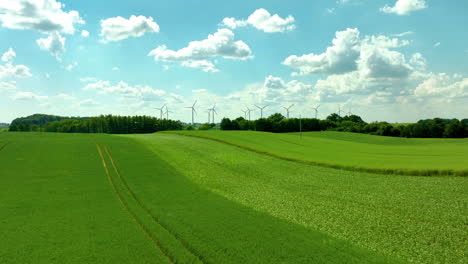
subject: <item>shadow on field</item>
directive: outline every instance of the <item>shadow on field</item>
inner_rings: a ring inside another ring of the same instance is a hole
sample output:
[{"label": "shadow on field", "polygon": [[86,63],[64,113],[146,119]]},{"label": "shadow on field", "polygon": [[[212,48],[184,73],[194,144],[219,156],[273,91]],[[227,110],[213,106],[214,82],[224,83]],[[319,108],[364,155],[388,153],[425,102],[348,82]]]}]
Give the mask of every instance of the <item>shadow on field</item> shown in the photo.
[{"label": "shadow on field", "polygon": [[204,263],[397,263],[397,261],[355,246],[345,241],[335,239],[325,234],[277,218],[254,210],[220,196],[200,187],[183,176],[174,168],[140,143],[134,140],[118,138],[118,147],[114,147],[109,139],[109,147],[122,176],[128,183],[130,189],[161,225]]}]

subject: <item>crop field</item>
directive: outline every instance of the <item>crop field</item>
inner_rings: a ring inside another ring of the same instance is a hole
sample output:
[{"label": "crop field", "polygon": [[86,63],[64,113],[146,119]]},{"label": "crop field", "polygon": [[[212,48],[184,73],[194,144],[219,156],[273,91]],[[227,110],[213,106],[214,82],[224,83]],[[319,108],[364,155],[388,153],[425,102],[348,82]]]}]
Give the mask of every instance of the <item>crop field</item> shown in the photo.
[{"label": "crop field", "polygon": [[301,138],[299,133],[283,133],[279,134],[247,131],[178,131],[173,133],[210,139],[280,158],[321,166],[351,170],[392,174],[421,175],[453,175],[468,176],[468,139],[412,139],[392,137],[374,136],[362,134],[335,132],[311,132],[303,133]]},{"label": "crop field", "polygon": [[[353,153],[351,147],[356,147],[356,157],[338,154],[335,163],[355,166],[366,152],[392,150],[395,155],[407,152],[407,160],[398,162],[395,157],[384,168],[424,168],[463,171],[466,167],[467,140],[432,140],[425,141],[381,138],[349,134],[306,133],[300,142],[296,133],[274,138],[272,134],[251,132],[239,133],[209,131],[191,133],[232,143],[168,133],[137,135],[62,134],[42,133],[0,133],[0,263],[464,263],[468,261],[466,245],[468,212],[468,178],[450,175],[428,177],[380,174],[315,166],[290,159],[302,152],[305,158],[317,161],[314,150],[306,151],[314,144],[323,150],[328,146],[333,149],[345,146],[344,153]],[[422,155],[427,154],[428,148],[439,153],[424,164]],[[273,154],[283,150],[281,158],[261,151],[269,145]],[[253,149],[239,148],[234,144],[245,144]],[[379,166],[367,161],[366,166],[373,168]],[[323,161],[330,157],[325,152]]]}]

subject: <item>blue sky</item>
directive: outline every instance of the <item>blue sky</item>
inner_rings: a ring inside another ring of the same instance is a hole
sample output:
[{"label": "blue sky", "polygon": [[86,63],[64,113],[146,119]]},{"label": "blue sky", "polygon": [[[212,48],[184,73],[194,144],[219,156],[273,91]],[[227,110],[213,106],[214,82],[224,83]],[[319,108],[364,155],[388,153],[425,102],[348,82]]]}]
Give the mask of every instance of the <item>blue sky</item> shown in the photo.
[{"label": "blue sky", "polygon": [[217,103],[218,120],[225,115],[232,118],[242,115],[241,109],[255,105],[270,105],[265,110],[265,115],[282,111],[282,106],[293,104],[291,116],[314,116],[312,108],[320,104],[319,117],[323,118],[340,108],[362,116],[366,121],[385,120],[393,122],[411,122],[422,118],[443,117],[466,118],[468,95],[468,22],[466,1],[397,0],[284,1],[200,1],[190,0],[156,1],[146,0],[124,1],[109,1],[0,0],[0,96],[0,122],[9,122],[16,117],[39,113],[80,116],[107,114],[132,115],[136,114],[159,115],[154,108],[167,103],[171,118],[190,121],[190,110],[183,108],[197,100],[197,122],[203,122],[207,119],[205,110]]}]

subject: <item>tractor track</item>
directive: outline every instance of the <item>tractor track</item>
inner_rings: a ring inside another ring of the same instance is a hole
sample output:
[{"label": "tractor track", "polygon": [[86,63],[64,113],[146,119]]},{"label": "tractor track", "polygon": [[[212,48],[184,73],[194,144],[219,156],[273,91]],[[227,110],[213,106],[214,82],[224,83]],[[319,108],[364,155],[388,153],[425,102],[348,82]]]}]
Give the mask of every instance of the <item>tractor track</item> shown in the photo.
[{"label": "tractor track", "polygon": [[143,204],[143,203],[136,195],[133,191],[128,184],[126,180],[121,174],[107,146],[104,144],[104,148],[111,162],[113,168],[115,172],[123,184],[125,188],[130,195],[137,203],[140,207],[142,209],[147,213],[147,215],[151,217],[155,223],[159,225],[175,238],[176,240],[180,242],[182,246],[202,263],[208,263],[204,258],[193,249],[185,240],[181,238],[167,226],[161,222],[159,218],[151,212],[151,210]]},{"label": "tractor track", "polygon": [[0,151],[1,151],[9,144],[11,143],[9,142],[4,143],[1,147],[0,145]]},{"label": "tractor track", "polygon": [[121,192],[118,190],[110,173],[102,151],[100,146],[96,142],[96,146],[101,159],[109,182],[113,190],[116,194],[120,202],[125,209],[145,233],[148,237],[158,249],[162,252],[169,262],[175,264],[176,262],[161,245],[159,241],[156,238],[137,216],[130,209]]}]

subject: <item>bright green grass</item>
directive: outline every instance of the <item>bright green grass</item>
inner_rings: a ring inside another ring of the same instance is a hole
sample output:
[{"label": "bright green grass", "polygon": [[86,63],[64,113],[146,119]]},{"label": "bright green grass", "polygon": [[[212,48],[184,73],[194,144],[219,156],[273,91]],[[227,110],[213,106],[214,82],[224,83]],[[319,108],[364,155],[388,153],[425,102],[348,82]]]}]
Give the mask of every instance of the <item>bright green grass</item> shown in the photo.
[{"label": "bright green grass", "polygon": [[175,133],[200,137],[209,138],[281,158],[330,167],[361,171],[417,175],[468,175],[468,139],[413,139],[375,136],[340,132],[315,132],[303,133],[302,139],[299,133],[278,134],[248,131],[176,131],[171,133]]},{"label": "bright green grass", "polygon": [[[217,166],[206,166],[205,156],[199,154],[214,148],[220,156],[244,154],[268,165],[299,167],[309,169],[308,166],[279,161],[218,143],[172,135],[126,136],[31,133],[1,133],[0,138],[0,211],[1,234],[0,245],[0,263],[254,263],[399,263],[394,254],[387,256],[342,239],[332,232],[306,225],[256,206],[274,196],[257,197],[249,204],[235,196],[228,196],[206,183],[211,182],[222,186],[234,181],[233,192],[241,185],[249,183],[249,164],[238,163],[238,172],[223,169],[221,163]],[[276,204],[279,209],[289,204],[271,200],[270,205]],[[197,181],[192,175],[205,175],[204,181]],[[189,166],[173,166],[180,162]],[[234,176],[230,181],[225,181],[226,177]],[[263,183],[269,186],[271,178]],[[151,151],[145,144],[150,144]],[[259,188],[260,193],[266,191]]]},{"label": "bright green grass", "polygon": [[[371,174],[317,167],[285,161],[210,140],[167,134],[125,136],[136,138],[145,144],[180,175],[192,181],[195,186],[202,187],[230,200],[291,223],[297,224],[311,230],[318,230],[388,256],[395,256],[413,263],[468,263],[466,241],[468,234],[466,227],[468,219],[468,179],[461,177],[417,177]],[[159,189],[144,181],[138,185],[135,181],[135,189],[141,189],[142,195],[147,195],[147,200],[157,200]],[[226,219],[216,221],[212,229],[216,233],[223,229],[222,224]],[[195,204],[201,200],[197,194],[193,198]],[[287,241],[293,247],[300,246],[292,241]],[[237,234],[227,233],[229,237]]]},{"label": "bright green grass", "polygon": [[58,134],[14,133],[0,133],[0,263],[61,263],[169,263],[162,253],[146,236],[127,212],[123,208],[109,184],[103,169],[94,141],[106,138],[106,136]]}]

